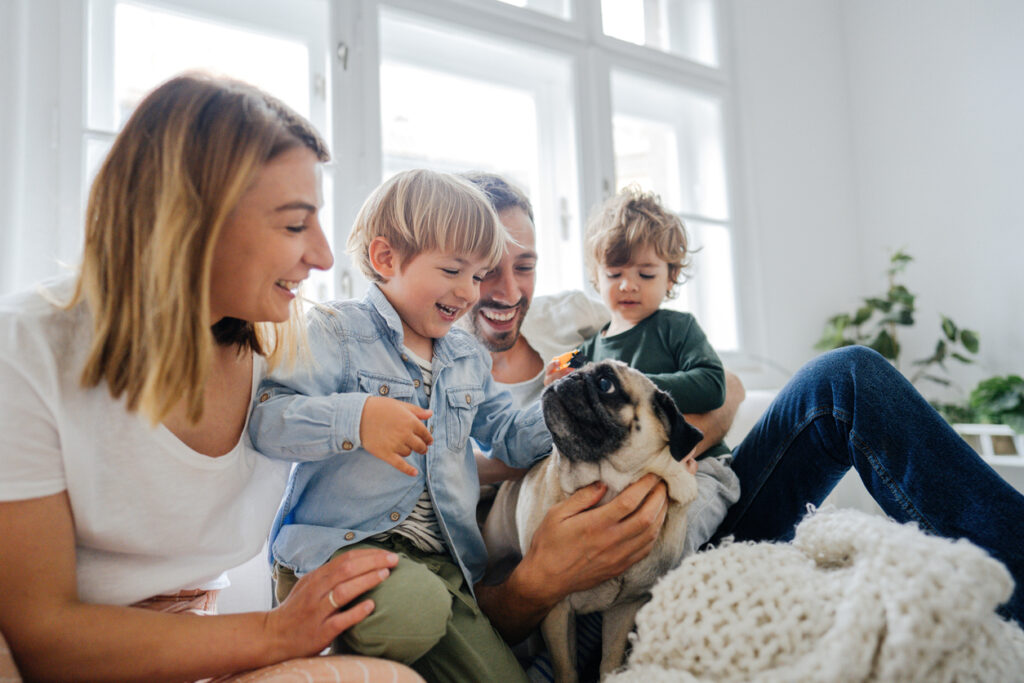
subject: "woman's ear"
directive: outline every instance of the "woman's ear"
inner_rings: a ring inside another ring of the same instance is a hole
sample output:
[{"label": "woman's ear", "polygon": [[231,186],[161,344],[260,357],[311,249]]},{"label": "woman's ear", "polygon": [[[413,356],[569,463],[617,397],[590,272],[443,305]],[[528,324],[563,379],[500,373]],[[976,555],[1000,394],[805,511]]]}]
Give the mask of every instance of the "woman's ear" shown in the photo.
[{"label": "woman's ear", "polygon": [[368,250],[369,259],[372,267],[376,273],[386,280],[391,278],[398,272],[399,266],[398,256],[386,238],[378,236],[373,239],[369,245]]}]

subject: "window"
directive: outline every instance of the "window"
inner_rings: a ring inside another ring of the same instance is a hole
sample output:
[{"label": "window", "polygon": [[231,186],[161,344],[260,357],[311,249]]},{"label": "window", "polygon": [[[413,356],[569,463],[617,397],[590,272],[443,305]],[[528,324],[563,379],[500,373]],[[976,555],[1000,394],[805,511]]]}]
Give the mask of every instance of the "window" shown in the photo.
[{"label": "window", "polygon": [[539,253],[537,294],[587,287],[582,261],[582,232],[588,212],[615,190],[632,182],[654,191],[684,219],[696,248],[692,277],[671,306],[694,312],[719,351],[743,347],[743,329],[736,308],[734,249],[737,231],[729,150],[735,143],[729,108],[733,86],[724,43],[722,3],[706,0],[438,0],[423,4],[404,0],[256,0],[245,4],[221,0],[89,0],[88,79],[85,90],[80,202],[91,173],[141,93],[183,68],[202,67],[255,82],[309,116],[330,141],[335,158],[325,171],[324,223],[338,259],[334,271],[316,278],[314,297],[358,295],[366,283],[341,252],[352,219],[371,188],[403,168],[426,167],[452,171],[475,169],[501,173],[527,191],[535,208]]},{"label": "window", "polygon": [[[248,4],[243,13],[229,2],[161,2],[145,3],[116,0],[93,0],[90,4],[89,81],[83,142],[84,163],[83,204],[90,182],[118,132],[144,95],[163,81],[186,70],[200,70],[249,82],[280,98],[326,133],[327,109],[325,66],[327,3],[322,0],[305,0],[288,9],[288,18],[268,0]],[[333,293],[332,277],[314,274],[311,281],[314,297],[323,298]],[[321,220],[330,220],[331,206],[326,206]],[[326,182],[331,183],[331,169],[327,170]]]},{"label": "window", "polygon": [[717,52],[715,4],[713,0],[601,0],[603,32],[608,36],[639,45],[671,53],[714,67],[719,65]]},{"label": "window", "polygon": [[612,72],[613,133],[617,190],[633,183],[659,194],[664,204],[683,218],[693,250],[692,280],[680,288],[676,299],[668,301],[667,307],[694,313],[716,348],[733,350],[738,346],[734,297],[729,207],[724,158],[722,107],[719,99],[711,95],[626,71],[616,70]]},{"label": "window", "polygon": [[581,287],[582,261],[557,259],[556,254],[580,253],[580,241],[575,139],[573,124],[571,68],[567,59],[516,41],[497,40],[455,26],[436,23],[424,18],[385,10],[381,17],[380,103],[384,178],[404,169],[426,167],[453,172],[479,170],[497,173],[511,180],[526,192],[534,205],[538,251],[564,267],[538,269],[538,293],[552,292]]}]

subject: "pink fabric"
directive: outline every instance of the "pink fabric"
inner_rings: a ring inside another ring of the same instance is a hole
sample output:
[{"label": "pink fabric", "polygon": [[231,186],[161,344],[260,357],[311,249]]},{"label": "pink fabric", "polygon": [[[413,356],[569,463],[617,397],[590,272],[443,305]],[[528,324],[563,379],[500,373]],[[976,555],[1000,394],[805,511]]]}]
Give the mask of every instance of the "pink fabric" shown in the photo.
[{"label": "pink fabric", "polygon": [[[422,683],[423,679],[410,669],[399,664],[387,660],[355,656],[318,656],[291,660],[251,671],[206,679],[202,683],[372,683],[382,682],[407,683]],[[169,613],[190,613],[202,615],[216,615],[216,600],[218,591],[183,591],[177,594],[155,596],[135,604],[134,607]],[[0,683],[21,683],[22,681],[6,643],[0,633]]]}]

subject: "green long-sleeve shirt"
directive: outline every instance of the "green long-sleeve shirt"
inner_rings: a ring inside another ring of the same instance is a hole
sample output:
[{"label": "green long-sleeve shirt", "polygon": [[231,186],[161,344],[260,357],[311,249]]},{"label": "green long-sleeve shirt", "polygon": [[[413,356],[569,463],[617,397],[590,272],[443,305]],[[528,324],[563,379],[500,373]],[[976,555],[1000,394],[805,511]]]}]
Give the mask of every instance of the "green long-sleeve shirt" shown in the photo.
[{"label": "green long-sleeve shirt", "polygon": [[[725,376],[722,364],[696,320],[690,313],[660,309],[629,330],[612,336],[602,336],[603,330],[585,341],[579,349],[584,361],[619,360],[644,373],[659,387],[671,395],[682,413],[704,413],[722,406],[725,399]],[[709,456],[729,451],[724,444],[719,444],[708,451]]]}]

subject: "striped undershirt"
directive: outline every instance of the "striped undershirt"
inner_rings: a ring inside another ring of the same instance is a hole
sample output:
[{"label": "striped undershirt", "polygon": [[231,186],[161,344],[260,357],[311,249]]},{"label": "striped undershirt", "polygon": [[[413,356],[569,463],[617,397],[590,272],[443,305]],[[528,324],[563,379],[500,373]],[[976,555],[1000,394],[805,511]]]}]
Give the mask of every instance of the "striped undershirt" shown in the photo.
[{"label": "striped undershirt", "polygon": [[[397,534],[409,540],[417,548],[428,553],[445,553],[446,549],[435,509],[428,491],[425,487],[411,513],[395,527],[386,532],[371,537],[371,539],[381,540],[392,534]],[[423,387],[429,398],[432,387],[432,375],[431,364],[403,346],[404,352],[415,361],[421,370]]]}]

